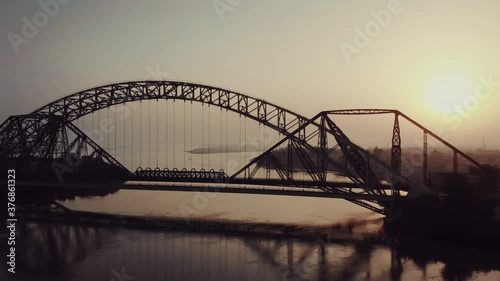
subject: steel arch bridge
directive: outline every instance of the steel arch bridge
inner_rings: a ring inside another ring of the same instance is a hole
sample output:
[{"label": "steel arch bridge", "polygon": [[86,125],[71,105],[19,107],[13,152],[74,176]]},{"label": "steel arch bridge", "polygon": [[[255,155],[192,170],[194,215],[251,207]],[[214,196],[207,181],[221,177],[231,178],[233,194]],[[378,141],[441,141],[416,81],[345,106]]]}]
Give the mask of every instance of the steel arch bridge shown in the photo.
[{"label": "steel arch bridge", "polygon": [[[376,199],[366,200],[366,194],[376,197],[399,195],[399,190],[409,190],[417,184],[401,175],[401,140],[398,116],[403,117],[424,131],[424,183],[427,183],[427,134],[432,136],[453,150],[454,156],[454,171],[457,171],[457,154],[481,169],[479,163],[429,130],[397,110],[361,109],[320,112],[310,119],[292,111],[266,101],[228,90],[199,84],[174,81],[135,81],[106,85],[82,91],[65,97],[48,104],[29,114],[9,117],[0,127],[0,159],[4,167],[13,168],[34,178],[38,175],[45,180],[57,178],[61,179],[59,175],[78,167],[77,180],[140,180],[251,184],[290,187],[307,187],[334,194],[358,194],[364,200],[349,198],[352,202],[380,213],[385,213],[387,204]],[[95,112],[122,104],[152,100],[157,102],[161,100],[179,100],[213,106],[252,120],[273,130],[283,137],[233,173],[228,174],[220,169],[195,170],[184,167],[175,167],[129,170],[108,151],[75,125],[76,121]],[[392,139],[391,163],[387,164],[351,141],[348,137],[332,119],[335,114],[359,115],[364,114],[395,114]],[[297,164],[307,173],[308,179],[299,180],[293,177]],[[349,182],[340,182],[330,179],[332,170],[344,176]],[[256,173],[265,169],[265,177],[257,180]],[[71,162],[71,167],[60,165],[61,161]]]}]

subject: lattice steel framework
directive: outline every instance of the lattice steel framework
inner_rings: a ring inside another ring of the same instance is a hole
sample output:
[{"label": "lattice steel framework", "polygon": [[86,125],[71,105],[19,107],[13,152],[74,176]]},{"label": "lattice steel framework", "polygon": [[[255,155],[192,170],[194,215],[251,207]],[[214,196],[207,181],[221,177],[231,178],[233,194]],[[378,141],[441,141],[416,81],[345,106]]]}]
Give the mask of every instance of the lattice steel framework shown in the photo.
[{"label": "lattice steel framework", "polygon": [[[89,162],[93,159],[98,159],[121,171],[124,178],[130,174],[124,166],[106,151],[73,124],[61,116],[52,114],[38,113],[33,113],[35,114],[11,116],[0,126],[0,154],[1,166],[15,169],[37,171],[41,173],[53,173],[58,174],[58,170],[71,168],[66,165],[60,163]],[[68,138],[68,133],[71,133],[74,137],[71,143]],[[87,163],[80,163],[81,167]]]},{"label": "lattice steel framework", "polygon": [[[86,115],[115,105],[144,100],[183,100],[216,106],[249,118],[275,130],[285,137],[230,177],[222,171],[150,170],[136,171],[136,177],[143,174],[174,179],[189,178],[230,180],[242,175],[251,179],[260,167],[274,170],[283,181],[293,181],[292,153],[296,156],[312,179],[318,183],[318,188],[327,192],[350,193],[348,188],[335,187],[326,185],[329,166],[341,171],[365,193],[384,196],[385,192],[381,185],[382,175],[390,179],[408,183],[409,181],[400,175],[401,155],[401,141],[398,116],[403,117],[452,149],[457,154],[480,166],[477,162],[397,110],[367,109],[324,111],[309,119],[291,111],[268,102],[235,92],[215,87],[191,83],[172,81],[135,81],[107,85],[85,90],[60,99],[40,108],[28,115],[11,117],[0,126],[0,143],[2,150],[0,154],[3,159],[26,159],[33,158],[48,159],[63,158],[71,154],[81,155],[86,148],[91,148],[95,155],[105,159],[108,163],[126,170],[120,163],[78,129],[72,122]],[[384,114],[392,113],[396,115],[393,133],[393,145],[391,166],[387,165],[351,141],[328,115],[335,114]],[[287,144],[288,156],[288,164],[283,164],[273,151],[283,144]],[[340,149],[350,167],[340,164],[332,155],[336,149]],[[355,203],[373,210],[383,213],[383,208],[378,208],[360,200],[350,200]],[[384,169],[384,173],[376,172],[372,169],[373,162]],[[67,130],[77,137],[69,144]],[[334,139],[336,143],[329,142],[328,137]],[[310,144],[315,139],[315,145]]]},{"label": "lattice steel framework", "polygon": [[395,116],[393,135],[391,165],[396,172],[400,172],[401,166],[401,136],[399,124],[399,117],[402,117],[409,122],[423,131],[423,183],[428,183],[428,161],[427,142],[428,136],[432,136],[432,137],[453,151],[453,172],[457,174],[458,166],[458,155],[462,156],[466,160],[473,165],[479,168],[479,170],[483,170],[483,166],[478,162],[468,155],[442,138],[403,113],[397,110],[387,109],[349,109],[345,110],[336,110],[328,111],[327,114],[342,115],[363,115],[386,114],[394,114]]},{"label": "lattice steel framework", "polygon": [[286,109],[265,101],[235,92],[215,87],[191,83],[171,81],[137,81],[114,84],[93,88],[60,99],[36,110],[31,114],[52,114],[60,116],[71,122],[90,113],[116,105],[134,101],[167,99],[172,100],[183,100],[203,103],[216,106],[245,116],[285,134],[294,130],[308,119]]},{"label": "lattice steel framework", "polygon": [[222,182],[226,181],[228,179],[228,175],[222,170],[216,171],[212,169],[207,171],[203,169],[199,170],[194,169],[188,170],[184,168],[180,170],[173,168],[175,169],[170,170],[166,168],[162,170],[158,168],[154,169],[148,168],[144,169],[138,168],[133,175],[134,178],[140,180],[140,179],[155,180],[178,180],[187,179],[208,180],[212,180]]}]

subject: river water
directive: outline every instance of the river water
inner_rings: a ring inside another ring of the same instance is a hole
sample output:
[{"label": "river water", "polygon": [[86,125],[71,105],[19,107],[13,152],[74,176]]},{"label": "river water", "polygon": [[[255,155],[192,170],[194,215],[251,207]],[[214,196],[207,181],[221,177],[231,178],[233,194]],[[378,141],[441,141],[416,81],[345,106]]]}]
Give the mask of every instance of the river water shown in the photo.
[{"label": "river water", "polygon": [[[481,250],[464,249],[422,240],[408,241],[392,238],[383,243],[378,240],[339,241],[327,242],[319,240],[307,241],[285,237],[277,238],[214,233],[128,229],[123,227],[29,221],[19,221],[17,232],[17,274],[8,274],[2,268],[3,280],[90,280],[94,281],[215,280],[365,280],[473,280],[500,281],[500,265],[498,253]],[[379,233],[380,217],[347,201],[338,199],[239,194],[121,190],[103,197],[77,198],[73,200],[60,201],[64,206],[75,210],[145,216],[193,217],[198,218],[277,223],[290,223],[316,227],[353,222],[363,222],[349,231],[359,239],[365,233]]]}]

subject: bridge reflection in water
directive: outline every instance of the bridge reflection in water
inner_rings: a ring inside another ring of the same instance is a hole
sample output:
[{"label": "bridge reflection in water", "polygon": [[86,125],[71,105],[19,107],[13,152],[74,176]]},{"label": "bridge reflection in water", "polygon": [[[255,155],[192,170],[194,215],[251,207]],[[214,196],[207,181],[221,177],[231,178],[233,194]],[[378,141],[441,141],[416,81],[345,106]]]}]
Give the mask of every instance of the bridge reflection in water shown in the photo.
[{"label": "bridge reflection in water", "polygon": [[[321,239],[301,239],[286,237],[269,237],[215,233],[170,231],[151,231],[83,224],[56,223],[45,221],[26,220],[20,222],[17,235],[18,247],[17,261],[18,271],[14,280],[299,280],[470,280],[475,277],[479,280],[496,280],[498,272],[498,254],[474,252],[455,251],[450,248],[411,241],[388,239],[377,233],[359,235],[355,225],[346,228],[338,226],[337,232],[351,234],[345,239],[336,239],[328,241]],[[472,254],[476,257],[474,261],[469,260]]]}]

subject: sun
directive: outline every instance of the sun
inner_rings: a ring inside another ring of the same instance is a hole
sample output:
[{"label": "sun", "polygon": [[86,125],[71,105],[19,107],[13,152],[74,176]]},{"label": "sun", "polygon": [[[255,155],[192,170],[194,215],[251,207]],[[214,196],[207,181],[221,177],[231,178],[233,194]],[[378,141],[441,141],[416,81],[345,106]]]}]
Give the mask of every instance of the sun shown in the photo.
[{"label": "sun", "polygon": [[427,91],[427,99],[430,107],[438,113],[445,113],[448,111],[453,110],[454,106],[458,104],[462,104],[466,97],[474,93],[474,84],[470,78],[458,75],[445,75],[447,76],[442,76],[432,81],[429,84]]}]

